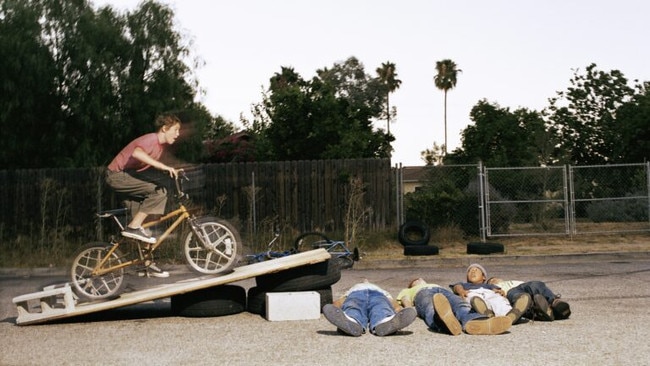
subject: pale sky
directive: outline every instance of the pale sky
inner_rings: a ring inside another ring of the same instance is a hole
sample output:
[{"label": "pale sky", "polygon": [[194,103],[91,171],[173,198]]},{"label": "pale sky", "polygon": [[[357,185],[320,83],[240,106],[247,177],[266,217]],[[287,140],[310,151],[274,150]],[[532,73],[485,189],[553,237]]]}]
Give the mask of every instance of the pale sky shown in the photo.
[{"label": "pale sky", "polygon": [[[392,164],[423,165],[419,152],[444,142],[444,111],[443,92],[434,87],[435,61],[452,58],[460,70],[456,87],[448,93],[448,152],[461,145],[461,131],[471,124],[469,113],[479,100],[484,99],[512,110],[522,107],[538,110],[548,106],[548,98],[568,88],[575,69],[583,70],[593,62],[600,71],[620,70],[629,80],[650,81],[650,49],[648,45],[650,2],[639,0],[547,0],[543,1],[491,0],[444,1],[430,0],[336,0],[322,1],[298,0],[161,0],[175,11],[178,31],[192,39],[194,53],[206,63],[198,71],[199,82],[206,93],[200,100],[211,111],[238,125],[240,113],[250,118],[251,104],[262,101],[261,91],[268,88],[268,80],[284,66],[292,67],[306,80],[311,79],[318,68],[329,67],[354,55],[365,67],[366,73],[375,76],[375,69],[388,60],[394,64],[402,86],[390,96],[391,106],[397,106],[397,118],[390,128],[395,137]],[[90,0],[97,6],[109,4],[118,10],[134,10],[140,0]],[[386,121],[379,121],[375,127],[385,129]]]}]

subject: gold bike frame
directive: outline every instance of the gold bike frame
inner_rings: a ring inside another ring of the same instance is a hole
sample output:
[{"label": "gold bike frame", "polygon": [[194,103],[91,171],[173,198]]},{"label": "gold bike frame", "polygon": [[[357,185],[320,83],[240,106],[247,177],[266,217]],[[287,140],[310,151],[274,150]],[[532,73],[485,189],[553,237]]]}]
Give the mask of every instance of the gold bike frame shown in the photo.
[{"label": "gold bike frame", "polygon": [[[158,237],[155,243],[149,248],[149,252],[152,252],[157,249],[172,232],[185,220],[190,217],[189,211],[187,209],[182,203],[179,208],[163,216],[156,220],[145,223],[142,226],[146,228],[165,222],[175,217],[179,216],[166,231]],[[104,267],[107,261],[110,257],[117,249],[121,244],[118,240],[112,247],[104,257],[93,270],[91,274],[93,276],[100,276],[107,273],[123,268],[143,262],[142,258],[133,259],[114,266]]]}]

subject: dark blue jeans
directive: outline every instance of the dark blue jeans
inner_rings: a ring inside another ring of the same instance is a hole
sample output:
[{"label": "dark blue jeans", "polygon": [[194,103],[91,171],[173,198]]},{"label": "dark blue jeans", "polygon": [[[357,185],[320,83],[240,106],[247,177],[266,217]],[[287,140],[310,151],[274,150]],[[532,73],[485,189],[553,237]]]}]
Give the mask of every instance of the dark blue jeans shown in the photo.
[{"label": "dark blue jeans", "polygon": [[513,304],[517,297],[524,293],[528,293],[532,299],[535,294],[540,294],[545,297],[549,304],[552,304],[556,296],[546,285],[544,282],[538,281],[529,281],[521,284],[509,290],[507,294],[507,297],[510,303]]},{"label": "dark blue jeans", "polygon": [[[342,309],[345,314],[354,319],[365,329],[373,330],[384,318],[395,315],[395,311],[389,299],[382,293],[378,291],[369,289],[364,289],[351,292],[346,298],[342,305]],[[368,323],[370,326],[368,329]]]},{"label": "dark blue jeans", "polygon": [[427,326],[434,331],[440,332],[446,329],[440,327],[434,320],[435,311],[433,304],[433,294],[440,293],[446,297],[450,304],[454,314],[461,324],[464,331],[466,322],[484,316],[472,311],[470,304],[457,295],[446,289],[441,287],[432,287],[419,290],[415,297],[414,303],[418,316],[423,319]]}]

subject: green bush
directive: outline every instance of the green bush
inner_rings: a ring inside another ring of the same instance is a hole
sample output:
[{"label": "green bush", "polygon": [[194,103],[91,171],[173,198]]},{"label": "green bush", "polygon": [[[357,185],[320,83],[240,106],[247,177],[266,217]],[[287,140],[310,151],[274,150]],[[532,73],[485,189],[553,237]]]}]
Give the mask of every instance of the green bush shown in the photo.
[{"label": "green bush", "polygon": [[[630,222],[647,221],[649,216],[647,202],[643,199],[607,200],[591,202],[586,208],[587,217],[595,223],[608,222]],[[642,196],[646,193],[640,193],[635,196]]]}]

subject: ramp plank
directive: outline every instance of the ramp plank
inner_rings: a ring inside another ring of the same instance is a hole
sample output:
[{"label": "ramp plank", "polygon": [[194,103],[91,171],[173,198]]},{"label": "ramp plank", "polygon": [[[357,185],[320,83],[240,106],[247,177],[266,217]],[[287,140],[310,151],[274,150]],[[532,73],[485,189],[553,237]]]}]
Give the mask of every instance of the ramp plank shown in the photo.
[{"label": "ramp plank", "polygon": [[266,261],[238,267],[231,273],[219,276],[203,276],[173,283],[160,285],[145,289],[123,294],[116,299],[99,302],[84,303],[76,304],[74,308],[68,307],[63,311],[47,311],[47,309],[40,313],[29,313],[18,303],[26,298],[38,298],[39,293],[28,294],[14,298],[13,302],[18,305],[19,313],[15,324],[22,325],[34,324],[118,308],[202,289],[239,281],[265,274],[284,270],[305,265],[323,262],[331,258],[330,254],[325,249],[317,249]]}]

